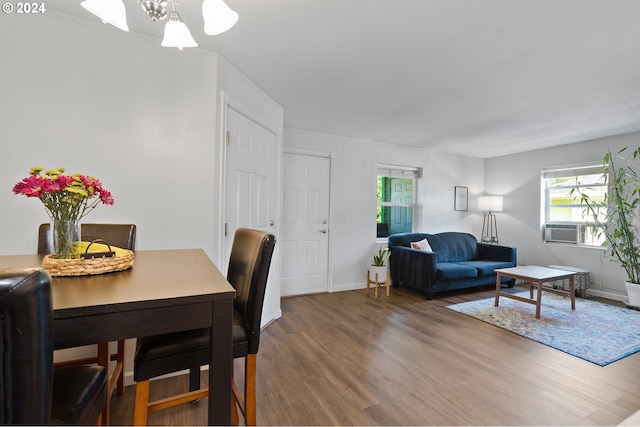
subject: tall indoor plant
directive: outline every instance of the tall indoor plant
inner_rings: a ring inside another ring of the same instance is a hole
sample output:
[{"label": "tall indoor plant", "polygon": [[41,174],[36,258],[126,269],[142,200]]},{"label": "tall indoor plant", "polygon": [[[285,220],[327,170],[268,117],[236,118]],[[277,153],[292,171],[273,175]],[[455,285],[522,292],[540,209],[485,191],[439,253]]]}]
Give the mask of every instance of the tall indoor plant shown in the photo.
[{"label": "tall indoor plant", "polygon": [[[638,213],[640,206],[640,148],[625,147],[613,155],[610,150],[605,155],[603,159],[603,173],[608,180],[608,191],[601,200],[595,200],[578,190],[581,200],[587,207],[587,213],[596,226],[595,232],[599,235],[604,235],[604,246],[610,251],[610,255],[622,266],[627,275],[626,287],[629,297],[629,305],[640,306],[640,220]],[[606,212],[606,220],[602,220],[602,212]]]}]

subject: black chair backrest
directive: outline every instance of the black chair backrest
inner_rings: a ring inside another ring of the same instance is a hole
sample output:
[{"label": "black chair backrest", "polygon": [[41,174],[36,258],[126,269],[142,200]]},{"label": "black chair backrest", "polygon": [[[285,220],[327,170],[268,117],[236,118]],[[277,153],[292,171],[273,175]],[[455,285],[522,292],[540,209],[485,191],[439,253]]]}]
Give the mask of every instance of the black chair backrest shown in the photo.
[{"label": "black chair backrest", "polygon": [[238,228],[235,233],[229,264],[227,279],[236,291],[236,298],[234,302],[235,309],[239,311],[245,320],[249,336],[248,345],[250,354],[256,354],[259,346],[260,325],[268,275],[275,243],[275,237],[267,232],[242,228]]},{"label": "black chair backrest", "polygon": [[49,273],[37,268],[27,269],[5,268],[0,271],[0,424],[18,424],[37,425],[48,424],[51,412],[53,375],[53,337],[52,328],[53,316]]},{"label": "black chair backrest", "polygon": [[[97,239],[103,240],[113,246],[125,249],[135,250],[136,228],[135,224],[103,224],[81,223],[81,239],[84,241],[91,241]],[[50,254],[50,223],[44,223],[40,225],[38,235],[38,254]]]}]

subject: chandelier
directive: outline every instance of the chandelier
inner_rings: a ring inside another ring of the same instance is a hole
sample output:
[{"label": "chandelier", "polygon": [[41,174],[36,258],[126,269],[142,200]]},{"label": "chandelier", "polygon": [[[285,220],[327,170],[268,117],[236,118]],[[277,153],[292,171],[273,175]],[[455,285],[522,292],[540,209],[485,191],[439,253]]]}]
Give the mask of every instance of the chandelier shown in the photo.
[{"label": "chandelier", "polygon": [[[185,47],[197,47],[197,44],[176,9],[179,0],[138,0],[143,9],[154,22],[168,18],[164,31],[164,35],[161,46],[166,47],[177,47],[180,51]],[[215,35],[223,33],[235,25],[238,19],[238,14],[234,11],[222,0],[202,0],[202,12],[204,20],[204,32],[208,35]],[[126,12],[123,0],[85,0],[80,3],[84,8],[98,17],[105,23],[109,23],[125,31],[129,30],[126,19]],[[170,1],[172,10],[166,9]]]}]

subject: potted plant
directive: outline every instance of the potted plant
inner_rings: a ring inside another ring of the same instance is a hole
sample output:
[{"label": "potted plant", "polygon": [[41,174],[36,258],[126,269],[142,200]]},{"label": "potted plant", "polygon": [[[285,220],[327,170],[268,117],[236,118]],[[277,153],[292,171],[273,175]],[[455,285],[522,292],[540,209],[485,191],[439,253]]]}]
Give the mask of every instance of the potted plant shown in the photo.
[{"label": "potted plant", "polygon": [[601,200],[596,200],[574,188],[580,194],[581,202],[587,206],[587,214],[596,225],[595,232],[598,236],[604,236],[604,246],[610,251],[610,255],[622,266],[627,275],[626,287],[629,298],[629,305],[640,307],[640,224],[638,214],[640,204],[640,148],[624,147],[614,157],[609,150],[603,158],[603,173],[608,179],[608,191]]},{"label": "potted plant", "polygon": [[376,280],[376,274],[377,272],[378,281],[382,280],[386,280],[387,271],[387,267],[386,262],[390,254],[388,248],[378,247],[378,253],[374,255],[371,266],[369,270],[369,273],[371,280]]}]

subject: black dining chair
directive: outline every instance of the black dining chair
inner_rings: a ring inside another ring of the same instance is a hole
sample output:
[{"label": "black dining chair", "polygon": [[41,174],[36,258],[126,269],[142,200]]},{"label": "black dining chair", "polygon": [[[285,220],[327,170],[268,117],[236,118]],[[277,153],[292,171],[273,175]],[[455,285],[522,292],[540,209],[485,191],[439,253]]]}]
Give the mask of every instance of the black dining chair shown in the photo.
[{"label": "black dining chair", "polygon": [[53,315],[50,278],[48,272],[39,268],[0,268],[0,359],[0,425],[21,424],[28,425],[67,424],[86,425],[95,424],[104,407],[106,398],[107,369],[96,365],[60,368],[53,368]]},{"label": "black dining chair", "polygon": [[[109,424],[109,401],[114,391],[119,395],[124,394],[124,376],[125,340],[119,340],[117,344],[117,350],[115,354],[110,354],[109,343],[98,343],[98,356],[61,362],[55,366],[76,366],[84,364],[96,363],[100,360],[115,361],[116,363],[114,370],[110,377],[107,393],[107,410],[103,415],[104,424]],[[81,223],[81,240],[86,241],[100,240],[109,244],[109,245],[133,251],[135,247],[136,233],[136,224],[111,224]],[[38,235],[38,254],[50,254],[51,248],[50,223],[44,223],[39,226]]]},{"label": "black dining chair", "polygon": [[[245,357],[245,372],[244,397],[233,380],[231,385],[232,389],[232,422],[238,423],[237,405],[244,416],[246,425],[256,425],[256,362],[259,344],[262,309],[270,265],[275,244],[275,238],[272,234],[261,231],[241,228],[236,231],[230,256],[227,279],[236,291],[232,323],[233,359]],[[134,360],[134,379],[136,383],[136,395],[134,413],[134,425],[146,425],[148,412],[163,409],[196,400],[208,396],[208,388],[200,389],[200,367],[208,364],[210,359],[209,348],[209,329],[199,329],[186,332],[170,333],[157,336],[138,338]],[[149,402],[149,387],[150,379],[158,376],[180,371],[189,369],[189,392],[154,402]]]},{"label": "black dining chair", "polygon": [[[111,224],[81,223],[81,239],[90,241],[98,239],[105,241],[110,245],[133,251],[135,247],[136,235],[136,225],[132,224]],[[38,254],[47,254],[51,253],[50,244],[50,223],[44,223],[39,226],[38,235]]]}]

